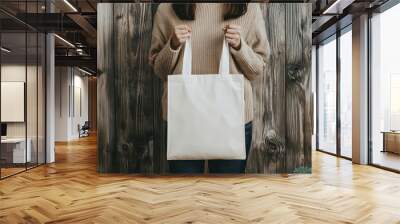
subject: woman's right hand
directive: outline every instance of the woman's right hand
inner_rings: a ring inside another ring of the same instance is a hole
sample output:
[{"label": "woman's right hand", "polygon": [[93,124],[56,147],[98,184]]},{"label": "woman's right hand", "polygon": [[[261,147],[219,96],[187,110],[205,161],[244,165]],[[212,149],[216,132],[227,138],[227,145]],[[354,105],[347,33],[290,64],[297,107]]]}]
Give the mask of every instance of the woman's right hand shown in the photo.
[{"label": "woman's right hand", "polygon": [[171,38],[171,47],[173,50],[177,50],[181,44],[183,44],[191,35],[191,31],[192,31],[190,27],[186,25],[179,25],[174,27],[174,31]]}]

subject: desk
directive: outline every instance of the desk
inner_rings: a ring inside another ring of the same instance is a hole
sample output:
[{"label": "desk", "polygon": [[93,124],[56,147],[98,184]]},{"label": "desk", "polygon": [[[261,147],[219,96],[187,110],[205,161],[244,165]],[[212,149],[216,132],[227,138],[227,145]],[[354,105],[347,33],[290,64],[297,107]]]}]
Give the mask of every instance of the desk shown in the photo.
[{"label": "desk", "polygon": [[[1,139],[1,151],[2,149],[1,156],[4,161],[5,159],[5,163],[22,163],[31,162],[31,148],[32,142],[30,138],[28,138],[25,142],[25,138],[7,138],[5,139]],[[26,153],[25,150],[25,146],[26,142],[28,143],[26,149]]]},{"label": "desk", "polygon": [[383,134],[383,152],[390,152],[398,154],[400,154],[400,132],[385,131],[387,132],[382,132]]}]

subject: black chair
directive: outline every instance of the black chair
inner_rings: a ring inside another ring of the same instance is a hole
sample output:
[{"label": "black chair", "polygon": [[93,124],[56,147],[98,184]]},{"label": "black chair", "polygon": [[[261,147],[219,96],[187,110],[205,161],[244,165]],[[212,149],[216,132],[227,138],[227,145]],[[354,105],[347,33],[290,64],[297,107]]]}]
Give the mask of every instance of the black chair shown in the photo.
[{"label": "black chair", "polygon": [[90,136],[89,135],[90,125],[89,121],[85,121],[84,126],[83,124],[80,128],[80,125],[78,125],[79,137],[79,138],[84,137]]}]

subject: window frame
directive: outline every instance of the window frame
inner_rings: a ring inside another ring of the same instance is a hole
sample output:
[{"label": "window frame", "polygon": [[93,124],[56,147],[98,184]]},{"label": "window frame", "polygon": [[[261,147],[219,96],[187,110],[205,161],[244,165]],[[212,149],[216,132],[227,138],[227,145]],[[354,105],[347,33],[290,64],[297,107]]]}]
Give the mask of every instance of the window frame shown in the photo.
[{"label": "window frame", "polygon": [[372,10],[368,11],[368,24],[367,37],[368,45],[367,62],[368,66],[367,73],[368,91],[367,89],[368,94],[367,98],[368,106],[367,114],[368,120],[367,128],[368,136],[368,150],[367,154],[368,158],[368,165],[379,168],[385,170],[397,173],[400,173],[400,170],[394,169],[389,167],[374,163],[373,160],[373,141],[372,118],[373,120],[372,108],[373,104],[372,99],[373,88],[372,87],[372,56],[373,53],[372,48],[373,35],[372,34],[372,20],[375,14],[380,14],[400,4],[400,0],[389,0],[380,6]]},{"label": "window frame", "polygon": [[340,51],[340,42],[341,36],[347,33],[352,31],[352,22],[339,30],[335,33],[328,37],[320,41],[316,46],[316,107],[317,112],[320,104],[319,99],[319,76],[320,78],[319,69],[320,68],[319,61],[319,49],[321,44],[323,43],[325,44],[331,41],[336,41],[336,102],[336,152],[334,153],[328,151],[320,148],[319,139],[320,132],[319,127],[319,113],[316,113],[316,151],[322,152],[327,154],[346,159],[347,160],[352,160],[352,158],[342,155],[341,151],[341,118],[340,116],[341,110],[340,106],[341,102],[340,91],[341,91],[340,87],[341,83],[341,69],[340,62],[341,58]]}]

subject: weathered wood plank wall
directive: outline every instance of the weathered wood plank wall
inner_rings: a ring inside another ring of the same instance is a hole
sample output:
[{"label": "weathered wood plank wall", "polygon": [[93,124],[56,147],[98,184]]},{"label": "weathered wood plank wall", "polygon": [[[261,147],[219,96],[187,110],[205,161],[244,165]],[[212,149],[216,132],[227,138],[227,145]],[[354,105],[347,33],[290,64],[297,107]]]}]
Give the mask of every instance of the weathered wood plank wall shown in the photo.
[{"label": "weathered wood plank wall", "polygon": [[97,137],[98,151],[98,170],[101,172],[115,172],[118,165],[115,161],[116,160],[115,123],[115,116],[116,110],[114,102],[115,101],[114,68],[115,61],[113,56],[114,52],[114,35],[113,37],[114,30],[113,19],[114,15],[113,10],[113,4],[108,3],[98,4],[98,25],[97,54],[98,72],[97,95],[98,96],[97,123],[98,130],[97,131],[98,139]]},{"label": "weathered wood plank wall", "polygon": [[[300,4],[286,4],[286,11],[286,76],[286,124],[287,128],[286,135],[286,168],[288,172],[300,172],[306,167],[311,166],[311,160],[306,158],[306,155],[311,156],[311,141],[312,125],[310,104],[311,96],[310,92],[311,68],[311,28],[306,24],[311,24],[311,9],[304,7]],[[306,147],[310,154],[306,154],[305,149]]]},{"label": "weathered wood plank wall", "polygon": [[[162,83],[153,73],[147,61],[151,38],[152,20],[157,4],[137,3],[122,4],[118,3],[110,4],[99,4],[98,11],[98,67],[99,71],[98,86],[98,155],[99,159],[98,170],[102,172],[152,173],[160,174],[168,172],[166,156],[166,129],[161,117],[161,105]],[[266,26],[271,48],[271,56],[264,76],[253,83],[254,90],[255,112],[252,149],[248,162],[247,173],[257,173],[310,172],[311,164],[312,107],[311,92],[311,4],[272,3],[262,5]]]},{"label": "weathered wood plank wall", "polygon": [[285,104],[283,100],[285,97],[285,54],[286,50],[285,19],[285,4],[263,4],[262,7],[266,25],[266,29],[271,51],[269,60],[266,68],[265,75],[260,77],[256,82],[253,82],[253,88],[254,110],[255,114],[253,122],[253,134],[252,149],[248,161],[247,172],[258,173],[268,173],[285,172],[284,147],[285,134],[286,130],[285,117]]},{"label": "weathered wood plank wall", "polygon": [[116,161],[119,165],[119,172],[153,172],[152,155],[154,143],[152,136],[154,131],[153,127],[155,115],[153,109],[154,101],[152,88],[153,84],[152,82],[155,77],[151,75],[152,71],[150,66],[148,66],[148,54],[150,47],[150,42],[146,39],[151,35],[152,23],[151,4],[114,4],[114,22],[115,52],[114,56],[117,63],[115,63],[115,95],[117,112],[115,116],[116,118],[116,147],[118,155]]}]

